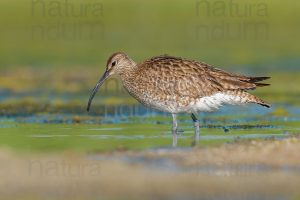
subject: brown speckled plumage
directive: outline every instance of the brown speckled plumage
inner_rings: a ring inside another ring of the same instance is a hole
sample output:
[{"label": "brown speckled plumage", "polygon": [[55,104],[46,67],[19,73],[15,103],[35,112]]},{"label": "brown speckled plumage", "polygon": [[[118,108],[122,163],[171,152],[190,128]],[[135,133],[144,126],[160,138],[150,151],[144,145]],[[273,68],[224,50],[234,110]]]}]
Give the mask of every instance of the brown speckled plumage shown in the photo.
[{"label": "brown speckled plumage", "polygon": [[256,103],[269,108],[269,105],[257,97],[246,92],[247,90],[251,90],[270,84],[260,83],[270,77],[250,77],[237,74],[229,73],[202,62],[166,55],[159,56],[151,58],[139,64],[137,64],[124,53],[120,52],[114,54],[107,60],[107,67],[105,73],[95,88],[93,94],[90,99],[89,106],[95,92],[105,79],[111,75],[115,74],[119,75],[126,90],[135,98],[140,102],[145,105],[156,109],[174,114],[183,112],[192,114],[203,111],[211,111],[216,110],[224,104],[235,104]]},{"label": "brown speckled plumage", "polygon": [[[173,106],[180,112],[179,106],[188,106],[190,102],[192,102],[203,97],[210,96],[220,92],[238,96],[242,98],[241,103],[257,103],[265,106],[269,106],[265,102],[254,96],[245,92],[245,90],[252,90],[257,87],[269,85],[257,82],[259,81],[267,79],[267,77],[250,77],[229,73],[211,66],[205,63],[164,55],[162,56],[154,57],[138,64],[127,75],[120,74],[125,87],[129,92],[133,96],[143,104],[158,109],[169,112],[177,112],[169,108],[171,104],[178,104],[178,106]],[[165,104],[165,108],[160,105],[156,106],[157,102],[160,104]]]}]

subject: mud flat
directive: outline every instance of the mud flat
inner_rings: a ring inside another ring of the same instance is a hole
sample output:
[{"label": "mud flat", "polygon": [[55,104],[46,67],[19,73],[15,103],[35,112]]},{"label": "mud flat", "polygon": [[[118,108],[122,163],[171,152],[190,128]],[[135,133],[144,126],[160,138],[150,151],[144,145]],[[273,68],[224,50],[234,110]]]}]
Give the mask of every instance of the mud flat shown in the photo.
[{"label": "mud flat", "polygon": [[163,148],[140,151],[117,151],[102,153],[82,153],[67,151],[60,153],[20,153],[4,148],[0,149],[0,191],[2,199],[137,199],[174,199],[296,199],[300,199],[300,138],[294,137],[288,139],[278,140],[256,140],[226,144],[216,147],[204,147],[175,149]]}]

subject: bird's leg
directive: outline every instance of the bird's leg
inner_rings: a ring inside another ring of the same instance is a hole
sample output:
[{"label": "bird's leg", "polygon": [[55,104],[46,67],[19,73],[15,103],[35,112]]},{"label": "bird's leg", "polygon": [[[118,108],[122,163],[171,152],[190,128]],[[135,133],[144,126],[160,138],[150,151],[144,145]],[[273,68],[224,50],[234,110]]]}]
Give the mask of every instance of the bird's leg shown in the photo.
[{"label": "bird's leg", "polygon": [[176,147],[177,145],[177,123],[176,114],[173,113],[172,115],[173,121],[172,129],[173,141],[173,145],[171,146]]},{"label": "bird's leg", "polygon": [[192,121],[193,119],[195,131],[194,140],[192,144],[193,146],[198,145],[200,137],[200,129],[199,122],[196,116],[192,113],[191,115]]}]

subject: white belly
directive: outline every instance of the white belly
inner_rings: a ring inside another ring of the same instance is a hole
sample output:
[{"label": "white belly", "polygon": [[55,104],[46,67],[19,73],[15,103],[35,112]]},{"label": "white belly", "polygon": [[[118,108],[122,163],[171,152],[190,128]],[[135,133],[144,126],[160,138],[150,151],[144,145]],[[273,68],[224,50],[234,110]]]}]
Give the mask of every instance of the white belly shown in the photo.
[{"label": "white belly", "polygon": [[187,104],[183,105],[178,102],[174,100],[170,100],[166,102],[155,101],[149,102],[145,105],[151,107],[158,110],[171,113],[189,113],[206,112],[210,112],[215,111],[225,104],[238,105],[242,104],[247,102],[245,100],[238,96],[224,93],[216,93],[216,94],[209,96],[200,98],[193,101],[191,101]]},{"label": "white belly", "polygon": [[210,112],[214,111],[218,109],[225,104],[235,105],[239,105],[247,102],[240,97],[235,95],[234,95],[223,93],[216,93],[216,94],[209,96],[200,98],[193,102],[191,102],[185,109],[187,110],[184,112],[190,112],[188,113],[197,112]]}]

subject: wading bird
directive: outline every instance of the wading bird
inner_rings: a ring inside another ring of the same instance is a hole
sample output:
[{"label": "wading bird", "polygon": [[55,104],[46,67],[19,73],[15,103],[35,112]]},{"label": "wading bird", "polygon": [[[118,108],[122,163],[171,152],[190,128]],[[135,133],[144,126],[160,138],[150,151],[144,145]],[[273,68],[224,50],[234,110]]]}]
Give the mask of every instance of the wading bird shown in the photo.
[{"label": "wading bird", "polygon": [[246,92],[248,90],[252,90],[270,84],[259,83],[271,77],[250,77],[226,72],[205,63],[167,55],[164,55],[151,58],[139,64],[136,63],[123,52],[118,52],[111,55],[108,60],[105,71],[93,90],[88,102],[87,111],[89,111],[92,100],[99,88],[107,78],[114,74],[119,76],[125,89],[136,99],[144,105],[162,111],[167,112],[172,114],[173,122],[172,130],[173,138],[173,146],[177,146],[177,122],[176,115],[179,113],[187,113],[191,115],[195,127],[194,144],[198,144],[200,131],[199,124],[196,114],[199,112],[210,112],[216,110],[225,104],[238,105],[249,103],[255,103],[266,107],[270,107],[267,103],[255,96]]}]

